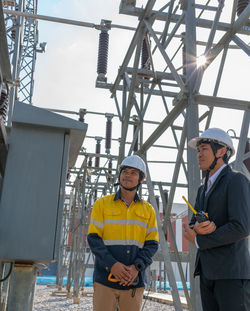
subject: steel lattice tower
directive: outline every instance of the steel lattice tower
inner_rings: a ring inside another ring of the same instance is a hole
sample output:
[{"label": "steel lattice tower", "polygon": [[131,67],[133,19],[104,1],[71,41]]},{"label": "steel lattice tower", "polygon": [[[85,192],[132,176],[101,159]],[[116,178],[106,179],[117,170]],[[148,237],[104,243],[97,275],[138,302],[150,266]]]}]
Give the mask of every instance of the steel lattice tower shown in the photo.
[{"label": "steel lattice tower", "polygon": [[[19,74],[20,82],[20,86],[17,96],[19,100],[24,103],[32,104],[32,100],[34,84],[34,76],[36,57],[37,50],[36,49],[38,41],[38,33],[37,24],[38,26],[37,20],[30,18],[25,18],[24,25],[23,37],[21,50],[20,61],[20,70]],[[37,14],[37,0],[28,0],[25,4],[25,12],[31,14]]]},{"label": "steel lattice tower", "polygon": [[[11,88],[9,101],[8,124],[11,125],[11,120],[12,112],[15,101],[19,101],[28,104],[32,104],[32,99],[34,84],[34,76],[38,38],[38,23],[36,19],[29,17],[7,15],[6,19],[6,25],[9,49],[9,53],[11,58],[12,68],[12,78],[15,86]],[[5,6],[9,6],[14,7],[16,11],[29,14],[36,15],[37,13],[37,0],[26,0],[28,1],[21,0],[13,2],[10,1],[5,3]]]}]

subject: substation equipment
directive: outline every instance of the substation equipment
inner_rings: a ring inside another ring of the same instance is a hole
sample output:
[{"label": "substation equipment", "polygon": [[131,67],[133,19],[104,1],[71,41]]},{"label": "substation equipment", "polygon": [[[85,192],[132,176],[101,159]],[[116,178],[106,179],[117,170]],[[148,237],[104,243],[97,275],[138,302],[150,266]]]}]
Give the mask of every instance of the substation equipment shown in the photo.
[{"label": "substation equipment", "polygon": [[[176,219],[185,217],[186,213],[172,217],[172,210],[176,192],[181,189],[187,192],[189,201],[193,204],[202,177],[195,160],[195,151],[186,148],[186,141],[193,137],[198,136],[199,132],[209,127],[218,108],[242,111],[241,131],[238,137],[233,133],[232,137],[238,145],[237,153],[234,161],[229,165],[250,177],[249,158],[249,129],[250,107],[249,99],[236,99],[218,96],[224,78],[223,73],[228,66],[227,59],[235,49],[239,55],[250,55],[249,45],[247,41],[250,31],[250,5],[248,0],[233,0],[229,9],[228,1],[201,1],[169,0],[164,6],[159,8],[156,0],[146,0],[143,7],[137,6],[135,0],[121,0],[119,12],[138,19],[138,27],[115,25],[109,20],[101,20],[100,25],[37,15],[37,1],[28,1],[29,12],[24,6],[24,1],[18,1],[5,1],[4,13],[7,26],[7,34],[11,39],[9,47],[12,57],[12,73],[10,73],[6,48],[1,51],[1,69],[4,74],[2,80],[2,96],[8,99],[8,121],[13,119],[14,128],[20,128],[20,119],[15,117],[16,96],[19,91],[20,102],[32,103],[34,65],[37,51],[44,51],[45,43],[38,45],[37,36],[37,19],[45,20],[92,28],[100,32],[99,39],[96,87],[109,90],[114,103],[116,113],[91,111],[83,107],[79,112],[64,111],[78,115],[80,122],[85,122],[90,114],[106,117],[106,136],[85,137],[95,142],[95,152],[91,153],[82,147],[79,153],[79,159],[83,159],[79,167],[72,167],[69,171],[71,178],[67,178],[66,185],[73,190],[66,196],[62,213],[62,233],[59,250],[57,281],[59,287],[63,287],[63,277],[68,276],[66,290],[69,297],[73,286],[73,301],[78,304],[80,289],[84,286],[86,269],[93,267],[91,254],[86,241],[86,236],[92,204],[99,197],[114,191],[114,183],[117,177],[117,167],[125,156],[135,153],[143,157],[148,163],[148,177],[142,186],[141,195],[150,201],[155,209],[157,216],[161,248],[155,258],[159,265],[160,276],[169,281],[174,306],[176,310],[183,310],[173,269],[173,262],[175,262],[182,282],[187,303],[189,310],[201,310],[198,279],[193,279],[195,248],[190,244],[188,253],[180,252],[176,244],[172,224]],[[114,82],[108,82],[109,50],[113,48],[109,45],[112,29],[121,29],[133,32],[133,36]],[[152,166],[157,164],[162,167],[166,164],[172,165],[171,173],[162,181],[151,179]],[[213,77],[214,84],[210,95],[202,94],[202,83],[212,83],[207,80],[206,73],[212,65],[216,67]],[[163,109],[162,118],[154,120],[150,116],[150,109],[157,109],[159,104]],[[21,26],[28,30],[22,40],[27,40],[27,50],[20,50]],[[188,262],[190,278],[190,294],[187,288],[183,264]],[[202,52],[206,60],[203,66],[197,67],[196,61],[198,50]],[[162,159],[155,161],[152,156],[158,150],[164,150],[165,154]],[[157,140],[163,138],[167,132],[172,144],[159,144]],[[229,16],[227,23],[219,21],[226,9]],[[175,160],[166,160],[168,151],[175,151]],[[119,135],[114,135],[114,126],[119,123]],[[24,76],[26,83],[22,82],[21,70],[29,70]],[[29,59],[28,43],[33,47],[31,57]],[[152,125],[154,128],[148,136],[147,127]],[[114,153],[112,144],[118,145],[118,152]],[[163,206],[163,216],[159,212],[160,201]],[[180,183],[181,173],[187,182]],[[172,251],[166,237],[171,238]],[[100,151],[104,141],[105,152]],[[149,276],[156,272],[151,270]],[[14,3],[11,9],[8,5]]]},{"label": "substation equipment", "polygon": [[[7,91],[14,88],[11,74],[6,35],[1,37],[1,97],[3,108],[1,112],[1,193],[0,206],[1,222],[0,226],[1,236],[1,282],[6,281],[8,286],[1,286],[1,293],[0,310],[32,310],[35,285],[38,269],[41,265],[58,260],[59,249],[61,240],[62,218],[64,203],[65,186],[68,170],[74,166],[84,139],[87,129],[87,124],[34,106],[29,103],[19,102],[16,98],[13,103],[11,117],[9,114],[8,123],[12,126],[6,126],[7,103],[11,96]],[[6,34],[1,1],[1,35]],[[9,278],[3,277],[9,267]]]}]

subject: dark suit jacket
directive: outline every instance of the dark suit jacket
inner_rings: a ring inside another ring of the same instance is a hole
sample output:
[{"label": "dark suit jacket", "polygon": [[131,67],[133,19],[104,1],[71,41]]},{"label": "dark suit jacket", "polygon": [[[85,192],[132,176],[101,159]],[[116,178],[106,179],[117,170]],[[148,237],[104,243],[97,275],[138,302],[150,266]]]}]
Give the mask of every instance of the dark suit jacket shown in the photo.
[{"label": "dark suit jacket", "polygon": [[[197,235],[197,242],[199,246],[197,253],[195,269],[195,275],[200,274],[200,266],[206,278],[211,280],[222,279],[250,279],[250,257],[248,247],[248,236],[250,232],[250,182],[241,172],[232,171],[230,167],[226,166],[221,172],[207,194],[204,201],[204,208],[202,202],[203,185],[199,188],[196,200],[195,208],[197,211],[204,210],[208,213],[209,219],[215,223],[216,229],[213,233],[206,235]],[[193,217],[190,224],[195,222]]]}]

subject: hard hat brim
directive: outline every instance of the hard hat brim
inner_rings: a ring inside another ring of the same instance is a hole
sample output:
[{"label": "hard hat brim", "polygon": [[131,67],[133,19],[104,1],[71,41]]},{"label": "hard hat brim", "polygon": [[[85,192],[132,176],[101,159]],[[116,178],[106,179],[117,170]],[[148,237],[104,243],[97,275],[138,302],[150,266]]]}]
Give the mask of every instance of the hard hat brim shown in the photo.
[{"label": "hard hat brim", "polygon": [[217,142],[222,145],[226,145],[225,146],[225,147],[229,147],[231,150],[231,155],[232,157],[235,153],[235,148],[234,150],[233,146],[231,147],[224,144],[226,143],[219,141],[219,140],[208,137],[196,137],[192,139],[188,142],[188,146],[194,149],[197,149],[197,143],[202,140],[209,140]]},{"label": "hard hat brim", "polygon": [[198,137],[194,137],[196,138],[192,138],[188,143],[188,146],[194,149],[197,149],[197,143],[203,138]]}]

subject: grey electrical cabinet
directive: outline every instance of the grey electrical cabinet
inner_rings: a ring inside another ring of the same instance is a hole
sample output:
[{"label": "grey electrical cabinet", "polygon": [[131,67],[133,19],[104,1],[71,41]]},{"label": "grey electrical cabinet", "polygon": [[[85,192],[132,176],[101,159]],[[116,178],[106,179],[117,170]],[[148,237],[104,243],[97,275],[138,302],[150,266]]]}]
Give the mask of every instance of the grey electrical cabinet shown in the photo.
[{"label": "grey electrical cabinet", "polygon": [[11,131],[8,139],[9,146],[0,204],[0,260],[4,261],[27,262],[49,262],[57,259],[59,247],[64,199],[64,192],[67,170],[74,165],[80,148],[83,142],[87,128],[86,124],[48,111],[43,109],[21,103],[17,103],[14,108]]}]

